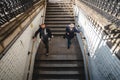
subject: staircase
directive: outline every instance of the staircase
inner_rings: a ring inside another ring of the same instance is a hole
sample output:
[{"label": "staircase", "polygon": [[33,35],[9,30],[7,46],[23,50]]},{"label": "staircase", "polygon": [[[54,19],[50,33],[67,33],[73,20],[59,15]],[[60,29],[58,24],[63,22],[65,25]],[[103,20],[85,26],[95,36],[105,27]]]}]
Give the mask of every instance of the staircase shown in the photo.
[{"label": "staircase", "polygon": [[45,47],[42,42],[41,42],[38,50],[36,55],[34,69],[33,76],[33,80],[85,80],[84,68],[84,64],[82,54],[80,48],[78,44],[77,38],[73,39],[73,41],[70,49],[67,49],[66,40],[61,37],[54,37],[50,42],[50,49],[49,56],[45,56],[45,53],[46,51],[44,47]]},{"label": "staircase", "polygon": [[65,30],[66,26],[70,24],[70,23],[74,23],[74,18],[73,13],[72,6],[70,3],[71,7],[69,7],[69,10],[68,7],[59,7],[64,4],[60,3],[61,4],[49,3],[48,3],[46,13],[45,25],[46,24],[48,28],[50,28],[52,32],[55,37],[49,42],[50,52],[49,51],[49,56],[45,56],[45,51],[46,53],[45,47],[42,42],[41,42],[36,55],[34,69],[33,76],[33,80],[85,80],[84,65],[82,54],[76,37],[73,39],[72,44],[70,49],[67,49],[67,44],[66,39],[64,39],[60,36],[64,36],[62,35],[65,34]]},{"label": "staircase", "polygon": [[[54,36],[63,36],[61,35],[65,34],[65,27],[71,23],[74,23],[74,19],[73,12],[72,4],[70,3],[48,3],[47,5],[46,14],[45,23],[48,28],[50,28]],[[69,5],[69,7],[67,6],[64,5]]]}]

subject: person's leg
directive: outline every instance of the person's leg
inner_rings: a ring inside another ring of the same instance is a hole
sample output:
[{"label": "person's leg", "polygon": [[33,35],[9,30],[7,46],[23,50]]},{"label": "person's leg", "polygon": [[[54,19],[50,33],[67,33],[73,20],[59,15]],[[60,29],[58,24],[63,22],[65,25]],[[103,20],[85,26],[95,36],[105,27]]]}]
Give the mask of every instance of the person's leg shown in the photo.
[{"label": "person's leg", "polygon": [[44,42],[46,50],[46,55],[48,55],[49,51],[49,44],[48,40],[44,40],[43,42]]},{"label": "person's leg", "polygon": [[68,41],[68,50],[70,47],[71,43],[71,39],[67,39]]}]

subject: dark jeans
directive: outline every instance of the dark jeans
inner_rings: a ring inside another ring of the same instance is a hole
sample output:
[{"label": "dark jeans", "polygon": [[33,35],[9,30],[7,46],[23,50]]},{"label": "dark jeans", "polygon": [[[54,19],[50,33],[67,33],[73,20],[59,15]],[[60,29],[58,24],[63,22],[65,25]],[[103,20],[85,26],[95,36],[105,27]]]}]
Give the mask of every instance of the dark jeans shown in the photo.
[{"label": "dark jeans", "polygon": [[71,39],[67,39],[67,47],[70,48],[71,43]]},{"label": "dark jeans", "polygon": [[44,39],[42,40],[45,45],[46,51],[46,53],[49,53],[49,43],[48,39]]}]

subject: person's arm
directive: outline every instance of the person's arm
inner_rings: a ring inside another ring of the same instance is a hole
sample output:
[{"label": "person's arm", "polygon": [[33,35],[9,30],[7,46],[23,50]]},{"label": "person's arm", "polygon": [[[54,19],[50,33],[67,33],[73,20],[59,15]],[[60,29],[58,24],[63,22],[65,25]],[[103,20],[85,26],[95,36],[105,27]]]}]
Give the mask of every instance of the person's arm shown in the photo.
[{"label": "person's arm", "polygon": [[50,29],[46,29],[48,33],[49,38],[52,38],[52,33]]},{"label": "person's arm", "polygon": [[35,33],[34,38],[36,38],[41,29],[39,28]]},{"label": "person's arm", "polygon": [[78,33],[79,33],[81,32],[77,29],[75,28],[77,27],[74,27],[74,31]]},{"label": "person's arm", "polygon": [[66,34],[69,35],[69,27],[67,25],[66,30]]}]

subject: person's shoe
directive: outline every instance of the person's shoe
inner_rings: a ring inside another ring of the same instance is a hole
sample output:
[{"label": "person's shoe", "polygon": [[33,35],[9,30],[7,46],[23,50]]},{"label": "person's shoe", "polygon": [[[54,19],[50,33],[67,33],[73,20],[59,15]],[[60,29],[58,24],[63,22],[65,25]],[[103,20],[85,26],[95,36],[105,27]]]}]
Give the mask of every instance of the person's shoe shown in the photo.
[{"label": "person's shoe", "polygon": [[63,36],[63,39],[65,39],[65,36]]},{"label": "person's shoe", "polygon": [[48,56],[48,53],[44,54],[47,56]]},{"label": "person's shoe", "polygon": [[67,49],[70,49],[70,47],[67,47]]}]

